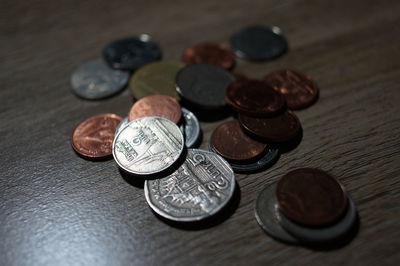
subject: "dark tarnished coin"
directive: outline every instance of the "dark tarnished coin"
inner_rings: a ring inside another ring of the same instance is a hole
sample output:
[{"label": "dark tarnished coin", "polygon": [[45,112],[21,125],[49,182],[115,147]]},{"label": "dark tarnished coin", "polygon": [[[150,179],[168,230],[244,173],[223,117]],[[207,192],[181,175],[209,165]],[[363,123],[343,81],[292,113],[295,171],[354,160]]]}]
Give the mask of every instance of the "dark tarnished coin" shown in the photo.
[{"label": "dark tarnished coin", "polygon": [[152,175],[164,171],[173,165],[179,158],[183,150],[184,144],[183,136],[177,125],[171,121],[167,119],[159,117],[142,117],[128,123],[116,136],[112,145],[112,152],[115,160],[122,169],[132,174],[141,175]]},{"label": "dark tarnished coin", "polygon": [[279,112],[284,108],[285,104],[285,100],[283,96],[265,83],[266,82],[255,80],[250,80],[246,81],[237,81],[231,84],[227,89],[225,98],[226,102],[238,112],[244,114],[252,116],[262,117],[269,116],[273,115]]},{"label": "dark tarnished coin", "polygon": [[265,82],[279,92],[285,97],[288,108],[295,110],[298,109],[304,108],[314,103],[317,98],[318,94],[318,87],[313,81],[310,76],[291,70],[281,70],[268,74],[264,79]]},{"label": "dark tarnished coin", "polygon": [[278,56],[282,54],[287,51],[288,47],[287,40],[282,34],[281,30],[275,26],[263,26],[258,25],[247,27],[236,32],[231,36],[230,40],[230,44],[231,48],[238,57],[247,59],[252,60],[261,60],[270,59]]},{"label": "dark tarnished coin", "polygon": [[131,108],[129,114],[129,121],[131,121],[141,117],[152,116],[157,116],[165,118],[170,120],[175,123],[178,123],[181,117],[182,112],[181,111],[181,107],[178,101],[174,98],[166,95],[161,95],[157,94],[155,95],[150,95],[142,98],[134,103]]},{"label": "dark tarnished coin", "polygon": [[160,48],[157,43],[153,41],[149,35],[145,34],[140,34],[142,35],[117,40],[110,43],[103,49],[103,55],[105,60],[109,66],[115,69],[128,70],[135,70],[140,67],[146,64],[161,59],[161,52]]},{"label": "dark tarnished coin", "polygon": [[340,218],[344,213],[347,207],[348,199],[342,187],[335,178],[320,170],[311,168],[301,168],[292,171],[283,176],[277,183],[276,197],[280,211],[286,216],[297,223],[310,226],[319,226],[334,222]]},{"label": "dark tarnished coin", "polygon": [[233,68],[235,61],[234,55],[230,49],[221,44],[215,43],[211,43],[205,42],[207,43],[201,43],[194,46],[186,49],[183,54],[181,59],[185,64],[202,63],[212,64],[217,65],[225,69],[229,69]]},{"label": "dark tarnished coin", "polygon": [[229,201],[232,197],[235,189],[235,179],[233,171],[227,162],[217,154],[203,150],[193,149],[188,149],[186,160],[175,172],[168,176],[160,179],[146,180],[144,185],[146,199],[151,208],[158,214],[170,220],[186,222],[197,221],[204,219],[213,215],[223,208]]},{"label": "dark tarnished coin", "polygon": [[167,95],[175,98],[179,100],[180,98],[176,90],[175,79],[177,72],[185,65],[181,63],[173,61],[157,61],[144,66],[136,71],[131,78],[129,82],[129,88],[133,96],[137,99],[150,95],[157,94]]},{"label": "dark tarnished coin", "polygon": [[73,131],[71,135],[71,143],[74,150],[79,154],[85,157],[90,158],[100,158],[110,156],[112,152],[112,143],[114,138],[114,134],[118,125],[122,119],[122,118],[117,115],[113,114],[100,114],[88,118],[80,123]]},{"label": "dark tarnished coin", "polygon": [[276,185],[272,184],[265,187],[260,193],[257,198],[255,208],[255,216],[258,223],[265,232],[275,239],[289,243],[298,243],[297,239],[283,229],[278,218],[277,213],[275,195]]},{"label": "dark tarnished coin", "polygon": [[288,141],[293,139],[300,134],[301,130],[301,126],[300,122],[295,114],[289,111],[287,111],[274,117],[265,118],[261,118],[246,116],[239,113],[239,121],[243,127],[243,129],[251,135],[252,135],[266,141],[279,142],[283,142]]},{"label": "dark tarnished coin", "polygon": [[228,86],[234,81],[234,77],[227,71],[217,66],[209,64],[190,64],[181,69],[178,73],[176,79],[177,92],[187,101],[202,108],[209,109],[216,109],[225,106],[225,93]]},{"label": "dark tarnished coin", "polygon": [[71,76],[70,85],[73,92],[80,97],[86,99],[93,100],[105,98],[115,94],[123,89],[127,84],[129,77],[129,72],[113,69],[106,65],[104,61],[100,59],[90,61],[82,65],[75,70],[74,71]]},{"label": "dark tarnished coin", "polygon": [[182,108],[182,114],[183,118],[184,118],[180,127],[180,129],[184,136],[185,142],[185,144],[187,148],[191,148],[198,143],[200,136],[201,131],[199,122],[196,116],[191,112],[185,108]]}]

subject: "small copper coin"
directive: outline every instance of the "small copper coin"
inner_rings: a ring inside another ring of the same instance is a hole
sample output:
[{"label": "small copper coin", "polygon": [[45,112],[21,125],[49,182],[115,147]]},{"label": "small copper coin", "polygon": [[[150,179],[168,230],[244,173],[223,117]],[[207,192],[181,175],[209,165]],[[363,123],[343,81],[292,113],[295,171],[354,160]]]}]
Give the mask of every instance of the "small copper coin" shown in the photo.
[{"label": "small copper coin", "polygon": [[71,135],[71,143],[74,150],[79,154],[85,157],[90,158],[100,158],[112,155],[112,144],[114,137],[115,132],[119,124],[123,119],[117,115],[113,114],[100,114],[91,117],[85,120],[78,125],[73,131]]},{"label": "small copper coin", "polygon": [[308,168],[301,168],[290,172],[283,176],[277,183],[276,194],[279,210],[287,217],[296,222],[304,225],[313,226],[325,225],[334,222],[342,216],[347,209],[348,201],[346,194],[338,181],[327,173],[318,169]]},{"label": "small copper coin", "polygon": [[296,71],[290,70],[281,70],[268,74],[263,80],[277,91],[284,95],[288,108],[295,110],[304,108],[311,105],[316,101],[318,94],[318,88],[314,81],[309,76]]},{"label": "small copper coin", "polygon": [[223,157],[228,160],[239,161],[245,161],[253,159],[261,155],[268,145],[252,139],[244,134],[238,121],[237,120],[233,120],[224,123],[218,126],[213,132],[211,136],[211,145],[213,150],[217,153]]},{"label": "small copper coin", "polygon": [[272,117],[262,118],[252,117],[240,114],[239,115],[239,121],[246,132],[259,138],[265,141],[279,142],[283,142],[291,140],[298,136],[301,131],[301,125],[299,120],[293,112],[289,111],[285,111],[285,112],[276,116]]},{"label": "small copper coin", "polygon": [[182,112],[181,111],[181,107],[178,101],[174,98],[170,96],[165,95],[155,94],[156,95],[151,95],[143,97],[133,104],[130,110],[129,115],[129,121],[131,121],[141,117],[154,116],[162,117],[170,120],[175,123],[178,123],[181,117]]},{"label": "small copper coin", "polygon": [[257,80],[251,80],[243,81],[244,80],[235,82],[227,89],[225,98],[226,102],[238,112],[244,114],[251,116],[261,117],[270,116],[274,115],[279,112],[284,108],[285,104],[285,100],[283,96],[265,83],[265,82]]},{"label": "small copper coin", "polygon": [[181,61],[186,64],[201,63],[205,63],[217,65],[228,70],[233,68],[235,61],[234,55],[230,49],[221,44],[215,43],[201,43],[196,45],[185,50],[182,56]]}]

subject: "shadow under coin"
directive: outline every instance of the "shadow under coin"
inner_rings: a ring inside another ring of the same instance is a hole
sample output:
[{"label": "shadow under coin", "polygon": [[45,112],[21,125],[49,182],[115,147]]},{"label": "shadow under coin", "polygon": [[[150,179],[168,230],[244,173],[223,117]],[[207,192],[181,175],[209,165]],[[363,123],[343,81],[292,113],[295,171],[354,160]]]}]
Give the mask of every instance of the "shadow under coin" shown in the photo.
[{"label": "shadow under coin", "polygon": [[199,121],[208,122],[214,122],[220,120],[222,120],[230,116],[233,114],[231,109],[226,106],[216,109],[205,109],[193,104],[188,102],[183,99],[181,101],[181,105],[189,110],[195,114]]}]

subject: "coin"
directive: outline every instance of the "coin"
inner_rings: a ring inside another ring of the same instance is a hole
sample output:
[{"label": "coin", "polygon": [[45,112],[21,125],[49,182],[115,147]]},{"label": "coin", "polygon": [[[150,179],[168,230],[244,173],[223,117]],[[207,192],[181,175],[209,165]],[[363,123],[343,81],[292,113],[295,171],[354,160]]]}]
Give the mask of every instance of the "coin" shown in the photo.
[{"label": "coin", "polygon": [[186,49],[183,53],[181,60],[183,62],[186,64],[200,63],[204,63],[217,65],[223,68],[228,70],[233,68],[235,61],[234,55],[230,49],[221,44],[216,43],[204,42],[206,43],[201,43],[194,46]]},{"label": "coin", "polygon": [[180,98],[176,90],[175,79],[177,72],[185,65],[181,63],[173,61],[159,61],[157,62],[149,63],[136,71],[131,78],[129,82],[129,88],[133,96],[137,99],[150,95],[157,94],[167,95],[179,100]]},{"label": "coin", "polygon": [[146,64],[161,59],[161,52],[160,48],[157,43],[153,41],[149,35],[145,34],[142,34],[138,36],[125,38],[116,40],[108,44],[103,50],[103,56],[105,60],[109,66],[115,69],[128,70],[135,70],[140,67]]},{"label": "coin", "polygon": [[310,168],[301,168],[292,171],[283,176],[277,183],[276,197],[278,203],[279,209],[284,215],[297,223],[310,226],[320,226],[325,224],[332,223],[339,219],[344,213],[347,207],[347,197],[342,187],[337,180],[325,172],[318,169]]},{"label": "coin", "polygon": [[181,111],[181,107],[178,101],[174,98],[166,95],[161,95],[158,94],[146,96],[140,99],[133,104],[131,108],[128,116],[130,121],[134,120],[141,117],[150,116],[157,116],[165,118],[170,120],[175,123],[178,123],[181,117],[182,112]]},{"label": "coin", "polygon": [[182,114],[184,119],[182,125],[181,123],[180,129],[184,136],[185,142],[185,144],[187,148],[191,148],[195,145],[196,145],[199,140],[200,136],[200,125],[198,120],[196,116],[191,112],[185,108],[182,108]]},{"label": "coin", "polygon": [[286,38],[282,35],[282,31],[278,27],[274,26],[266,26],[256,25],[244,28],[236,32],[231,36],[230,40],[230,44],[231,48],[238,57],[247,59],[252,60],[261,60],[270,59],[278,56],[282,54],[287,51],[288,47]]},{"label": "coin", "polygon": [[249,80],[245,81],[237,81],[231,84],[227,89],[225,99],[228,104],[238,112],[244,114],[251,116],[263,117],[275,115],[283,109],[285,105],[285,100],[283,96],[265,83],[265,82],[257,80]]},{"label": "coin", "polygon": [[141,175],[149,175],[158,173],[167,169],[175,163],[179,158],[183,150],[184,144],[183,136],[176,124],[167,119],[159,117],[143,117],[132,121],[120,131],[114,140],[112,147],[113,156],[118,165],[124,170],[132,174]]},{"label": "coin", "polygon": [[119,70],[115,70],[106,65],[104,61],[99,59],[87,62],[74,70],[71,76],[70,85],[73,93],[82,98],[91,100],[95,100],[105,98],[115,94],[125,87],[129,78],[129,72]]},{"label": "coin", "polygon": [[236,80],[237,81],[244,81],[251,80],[251,78],[245,74],[244,73],[235,71],[235,72],[232,73]]},{"label": "coin", "polygon": [[170,175],[160,179],[146,180],[144,185],[146,199],[151,208],[158,214],[170,220],[186,222],[202,220],[213,215],[223,208],[231,199],[235,189],[235,179],[233,171],[227,162],[217,154],[203,150],[195,149],[188,149],[187,156],[184,163],[174,172]]},{"label": "coin", "polygon": [[128,117],[125,117],[119,124],[116,129],[115,134],[116,137],[117,135],[129,122],[129,121]]},{"label": "coin", "polygon": [[238,117],[240,122],[246,132],[259,138],[266,141],[283,142],[291,140],[298,135],[301,131],[301,126],[300,122],[297,117],[293,112],[287,111],[283,113],[273,117],[267,117],[261,118],[246,116],[240,113]]},{"label": "coin", "polygon": [[258,223],[265,232],[275,239],[289,243],[298,243],[299,241],[294,237],[283,229],[278,218],[277,214],[275,196],[276,185],[272,184],[265,187],[259,194],[256,201],[255,208],[255,216]]},{"label": "coin", "polygon": [[94,159],[97,158],[102,158],[111,155],[112,151],[112,144],[114,136],[115,131],[122,118],[117,115],[113,114],[100,114],[88,118],[83,121],[77,126],[76,126],[71,135],[71,143],[74,150],[79,154],[85,157]]},{"label": "coin", "polygon": [[234,81],[234,77],[227,71],[217,66],[209,64],[190,64],[181,69],[177,74],[176,81],[177,91],[184,99],[198,107],[201,107],[205,109],[216,109],[225,106],[225,92],[228,86]]},{"label": "coin", "polygon": [[316,101],[318,94],[318,88],[310,76],[301,73],[296,71],[290,70],[281,70],[269,74],[265,76],[264,80],[267,84],[271,86],[277,91],[281,93],[285,97],[288,108],[295,110],[304,108],[310,105]]}]

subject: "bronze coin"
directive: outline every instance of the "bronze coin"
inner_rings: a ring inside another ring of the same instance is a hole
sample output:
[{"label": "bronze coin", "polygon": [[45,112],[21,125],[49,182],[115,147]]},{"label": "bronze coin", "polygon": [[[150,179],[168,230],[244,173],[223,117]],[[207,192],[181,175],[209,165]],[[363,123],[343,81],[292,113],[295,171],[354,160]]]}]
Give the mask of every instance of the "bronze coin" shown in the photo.
[{"label": "bronze coin", "polygon": [[228,87],[225,99],[227,103],[239,113],[251,116],[262,117],[274,115],[282,110],[285,105],[285,100],[283,96],[265,83],[265,82],[257,80],[240,80],[235,82]]},{"label": "bronze coin", "polygon": [[285,97],[288,108],[295,110],[304,108],[310,105],[315,102],[318,96],[318,88],[314,81],[309,76],[296,71],[290,70],[281,70],[268,74],[264,79],[264,81]]},{"label": "bronze coin", "polygon": [[235,59],[234,55],[230,49],[221,44],[214,43],[210,43],[201,43],[192,47],[186,49],[182,56],[181,61],[186,64],[201,63],[205,63],[217,65],[225,69],[232,69],[235,63]]},{"label": "bronze coin", "polygon": [[237,120],[233,120],[224,123],[218,126],[213,132],[211,136],[210,143],[214,151],[223,157],[228,160],[239,161],[245,161],[250,160],[256,158],[261,155],[266,148],[267,144],[256,141],[244,134],[238,121]]},{"label": "bronze coin", "polygon": [[296,222],[304,225],[313,226],[325,225],[334,222],[342,216],[347,209],[348,201],[346,194],[338,181],[327,173],[318,169],[308,168],[301,168],[290,172],[285,175],[278,181],[276,191],[276,196],[280,212],[290,219]]},{"label": "bronze coin", "polygon": [[152,116],[157,116],[165,118],[170,120],[175,123],[178,123],[181,117],[181,107],[178,101],[174,98],[170,96],[158,94],[153,95],[145,96],[134,103],[131,108],[128,116],[130,121],[134,120],[141,117]]},{"label": "bronze coin", "polygon": [[79,154],[85,157],[90,158],[100,158],[112,155],[112,144],[114,137],[115,132],[119,124],[123,119],[117,115],[113,114],[100,114],[90,117],[79,124],[73,131],[71,135],[71,143],[74,150]]},{"label": "bronze coin", "polygon": [[293,112],[289,111],[285,111],[285,112],[276,116],[272,117],[268,117],[262,118],[252,117],[241,114],[239,114],[239,121],[246,132],[265,141],[279,142],[283,142],[288,141],[293,139],[300,134],[301,130],[301,125],[299,120]]}]

